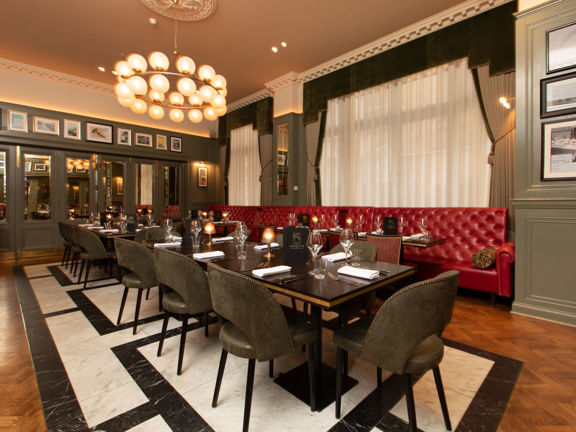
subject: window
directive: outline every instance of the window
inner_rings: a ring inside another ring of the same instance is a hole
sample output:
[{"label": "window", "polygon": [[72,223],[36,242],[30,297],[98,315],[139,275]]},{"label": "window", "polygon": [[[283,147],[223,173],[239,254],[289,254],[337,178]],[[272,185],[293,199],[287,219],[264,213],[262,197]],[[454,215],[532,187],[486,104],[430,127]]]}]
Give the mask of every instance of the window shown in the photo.
[{"label": "window", "polygon": [[327,121],[320,165],[323,205],[388,206],[487,206],[489,197],[490,166],[487,162],[490,145],[470,73],[467,67],[467,60],[463,59],[328,102]]},{"label": "window", "polygon": [[258,132],[249,125],[231,131],[230,152],[229,183],[229,205],[259,205],[260,201],[260,185],[259,178],[261,169],[260,164],[259,153]]},{"label": "window", "polygon": [[154,170],[154,164],[137,163],[136,166],[137,175],[136,184],[136,199],[135,201],[137,205],[153,205]]}]

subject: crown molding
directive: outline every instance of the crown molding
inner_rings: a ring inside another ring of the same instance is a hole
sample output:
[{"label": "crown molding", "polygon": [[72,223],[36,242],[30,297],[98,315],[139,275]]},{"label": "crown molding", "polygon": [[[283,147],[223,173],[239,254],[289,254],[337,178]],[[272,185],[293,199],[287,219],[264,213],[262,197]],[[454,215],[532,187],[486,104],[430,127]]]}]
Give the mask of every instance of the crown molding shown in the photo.
[{"label": "crown molding", "polygon": [[266,83],[265,84],[265,88],[273,92],[297,84],[301,84],[303,81],[299,74],[293,71],[292,71],[280,77]]},{"label": "crown molding", "polygon": [[263,99],[273,96],[273,92],[269,91],[267,88],[258,92],[252,94],[246,97],[229,104],[227,107],[227,111],[230,112],[251,104]]},{"label": "crown molding", "polygon": [[89,80],[66,74],[55,71],[21,63],[6,59],[0,57],[0,70],[21,74],[56,82],[63,85],[73,86],[109,94],[113,94],[113,86],[95,81]]}]

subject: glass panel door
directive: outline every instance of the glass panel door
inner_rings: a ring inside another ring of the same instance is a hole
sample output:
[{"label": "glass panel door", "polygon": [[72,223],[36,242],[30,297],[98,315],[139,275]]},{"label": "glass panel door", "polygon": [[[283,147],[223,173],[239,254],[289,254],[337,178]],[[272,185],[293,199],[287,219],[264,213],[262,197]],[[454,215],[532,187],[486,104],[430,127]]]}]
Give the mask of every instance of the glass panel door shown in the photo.
[{"label": "glass panel door", "polygon": [[7,161],[6,152],[0,152],[0,223],[7,223],[7,215],[6,210],[7,200],[6,183],[7,185],[6,177],[7,165]]},{"label": "glass panel door", "polygon": [[154,165],[147,163],[136,163],[136,194],[135,201],[136,205],[146,205],[153,206],[154,177]]},{"label": "glass panel door", "polygon": [[174,166],[164,166],[164,173],[163,178],[164,204],[165,206],[172,205],[180,205],[180,197],[179,199],[180,191],[179,185],[180,179],[180,167]]},{"label": "glass panel door", "polygon": [[37,220],[49,220],[52,216],[51,190],[51,156],[39,154],[26,153],[23,155],[24,167],[24,218],[26,221]]},{"label": "glass panel door", "polygon": [[82,218],[89,218],[90,176],[90,159],[84,158],[74,158],[68,157],[66,160],[67,175],[66,180],[66,195],[67,215],[69,219]]},{"label": "glass panel door", "polygon": [[124,162],[120,161],[111,161],[103,160],[100,167],[100,176],[102,183],[104,210],[114,212],[114,213],[123,212],[124,204]]}]

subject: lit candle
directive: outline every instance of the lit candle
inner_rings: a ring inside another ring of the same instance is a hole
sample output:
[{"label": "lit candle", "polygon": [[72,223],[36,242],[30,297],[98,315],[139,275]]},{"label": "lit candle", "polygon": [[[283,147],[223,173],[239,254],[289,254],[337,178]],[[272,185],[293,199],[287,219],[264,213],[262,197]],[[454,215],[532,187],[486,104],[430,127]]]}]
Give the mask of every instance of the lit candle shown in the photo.
[{"label": "lit candle", "polygon": [[349,229],[350,228],[351,228],[353,221],[353,219],[352,218],[348,218],[346,219],[346,223]]},{"label": "lit candle", "polygon": [[209,239],[207,245],[210,246],[212,245],[211,239],[211,235],[215,232],[215,228],[214,223],[210,222],[207,222],[204,228],[204,232],[208,235]]},{"label": "lit candle", "polygon": [[228,213],[227,212],[223,212],[222,215],[223,218],[226,223],[228,217]]},{"label": "lit candle", "polygon": [[312,221],[315,227],[317,226],[318,222],[318,218],[317,216],[313,216],[312,219]]},{"label": "lit candle", "polygon": [[262,242],[268,244],[268,251],[264,256],[268,258],[274,257],[274,256],[271,252],[271,244],[273,241],[275,237],[274,228],[270,227],[268,227],[263,230],[262,238]]}]

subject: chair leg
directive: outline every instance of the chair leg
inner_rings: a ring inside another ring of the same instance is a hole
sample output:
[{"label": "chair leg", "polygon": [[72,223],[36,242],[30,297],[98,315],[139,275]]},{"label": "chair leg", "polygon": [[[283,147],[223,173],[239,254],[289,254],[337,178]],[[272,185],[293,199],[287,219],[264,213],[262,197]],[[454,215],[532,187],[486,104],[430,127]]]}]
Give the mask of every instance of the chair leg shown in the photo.
[{"label": "chair leg", "polygon": [[147,288],[146,293],[145,301],[146,300],[150,299],[149,298],[150,288]]},{"label": "chair leg", "polygon": [[272,359],[270,360],[269,361],[269,377],[272,378],[273,378],[274,374],[274,360]]},{"label": "chair leg", "polygon": [[117,321],[116,325],[119,325],[120,323],[123,312],[123,310],[125,306],[126,301],[129,289],[129,288],[125,286],[119,312]]},{"label": "chair leg", "polygon": [[224,371],[228,352],[224,349],[222,349],[217,376],[214,394],[213,397],[212,406],[214,409],[217,405],[218,398],[221,385]]},{"label": "chair leg", "polygon": [[337,347],[336,360],[336,389],[335,412],[335,417],[340,419],[341,413],[341,402],[342,390],[343,368],[343,360],[345,352],[341,347]]},{"label": "chair leg", "polygon": [[185,316],[182,321],[182,326],[180,342],[179,353],[178,363],[177,370],[177,375],[180,375],[182,370],[183,357],[184,353],[186,339],[188,320],[188,316]]},{"label": "chair leg", "polygon": [[243,432],[248,432],[251,408],[252,397],[254,380],[255,366],[256,359],[249,359],[246,387],[245,405],[244,410],[243,428]]},{"label": "chair leg", "polygon": [[297,306],[294,298],[291,298],[292,306],[292,307],[294,314],[297,314]]},{"label": "chair leg", "polygon": [[314,344],[312,343],[308,345],[308,365],[309,381],[310,403],[311,411],[316,411],[316,405],[317,407],[316,400],[317,399],[316,392],[316,373],[314,365],[314,359],[312,354],[314,351]]},{"label": "chair leg", "polygon": [[77,273],[79,261],[79,253],[76,254],[76,259],[73,266],[73,275],[75,278]]},{"label": "chair leg", "polygon": [[157,356],[160,356],[162,352],[163,344],[165,336],[167,329],[169,318],[169,314],[165,311],[163,322],[160,339],[157,354]]},{"label": "chair leg", "polygon": [[382,369],[379,367],[377,367],[377,388],[381,388],[382,386]]},{"label": "chair leg", "polygon": [[208,329],[209,321],[209,313],[205,311],[204,316],[205,337],[208,337],[209,335]]},{"label": "chair leg", "polygon": [[61,266],[64,266],[64,264],[66,261],[66,259],[70,249],[68,248],[70,247],[65,247],[64,250],[61,263]]},{"label": "chair leg", "polygon": [[159,311],[162,311],[163,292],[163,289],[160,287],[158,287],[159,291]]},{"label": "chair leg", "polygon": [[85,274],[84,284],[83,289],[86,289],[88,280],[89,273],[91,268],[91,261],[88,261],[86,265]]},{"label": "chair leg", "polygon": [[137,328],[139,315],[141,303],[143,291],[143,289],[138,289],[138,294],[137,298],[136,307],[134,315],[133,334],[135,335],[137,331]]},{"label": "chair leg", "polygon": [[442,411],[447,431],[448,430],[452,430],[446,400],[442,381],[440,371],[438,366],[433,368],[433,372],[435,380],[436,386],[440,401]]},{"label": "chair leg", "polygon": [[82,261],[79,272],[78,277],[77,284],[81,283],[82,275],[86,264],[86,260],[82,260]]},{"label": "chair leg", "polygon": [[403,374],[403,383],[406,400],[409,422],[409,432],[417,432],[417,426],[415,408],[413,393],[412,382],[412,374]]}]

